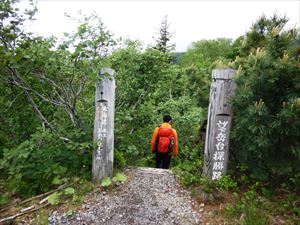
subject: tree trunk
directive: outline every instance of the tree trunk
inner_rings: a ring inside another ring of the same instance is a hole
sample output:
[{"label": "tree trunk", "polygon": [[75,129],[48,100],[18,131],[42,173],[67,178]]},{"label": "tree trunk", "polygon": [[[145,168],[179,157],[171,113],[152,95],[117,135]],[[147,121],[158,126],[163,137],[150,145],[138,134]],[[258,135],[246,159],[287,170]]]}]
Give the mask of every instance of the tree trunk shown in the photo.
[{"label": "tree trunk", "polygon": [[40,119],[42,123],[42,125],[44,128],[45,130],[45,126],[51,128],[52,130],[52,127],[50,123],[48,121],[43,115],[36,104],[35,103],[31,95],[25,90],[22,91],[25,93],[25,94],[34,111],[38,116]]}]

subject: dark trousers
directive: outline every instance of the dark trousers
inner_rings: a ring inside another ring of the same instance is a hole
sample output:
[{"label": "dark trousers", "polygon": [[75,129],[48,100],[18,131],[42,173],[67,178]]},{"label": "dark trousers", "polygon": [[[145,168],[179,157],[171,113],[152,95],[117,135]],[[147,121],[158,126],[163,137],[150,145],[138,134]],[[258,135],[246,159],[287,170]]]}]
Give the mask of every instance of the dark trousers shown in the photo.
[{"label": "dark trousers", "polygon": [[156,168],[170,169],[169,168],[171,159],[171,155],[168,153],[160,153],[156,152],[155,154],[156,162]]}]

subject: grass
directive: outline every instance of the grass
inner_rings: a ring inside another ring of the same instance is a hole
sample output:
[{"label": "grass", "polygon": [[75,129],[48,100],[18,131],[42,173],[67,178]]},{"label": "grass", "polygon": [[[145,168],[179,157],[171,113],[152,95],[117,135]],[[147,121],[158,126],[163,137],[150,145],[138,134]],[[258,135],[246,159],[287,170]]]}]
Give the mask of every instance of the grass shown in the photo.
[{"label": "grass", "polygon": [[[300,197],[294,192],[285,190],[285,193],[277,192],[273,193],[272,196],[265,196],[253,189],[250,190],[239,192],[226,191],[222,192],[222,198],[211,201],[206,201],[203,216],[204,223],[217,224],[252,225],[266,225],[270,224],[295,225],[300,225]],[[193,197],[197,200],[200,205],[203,202],[203,198],[197,196],[197,192],[193,191]],[[193,189],[198,189],[201,187],[195,187]]]}]

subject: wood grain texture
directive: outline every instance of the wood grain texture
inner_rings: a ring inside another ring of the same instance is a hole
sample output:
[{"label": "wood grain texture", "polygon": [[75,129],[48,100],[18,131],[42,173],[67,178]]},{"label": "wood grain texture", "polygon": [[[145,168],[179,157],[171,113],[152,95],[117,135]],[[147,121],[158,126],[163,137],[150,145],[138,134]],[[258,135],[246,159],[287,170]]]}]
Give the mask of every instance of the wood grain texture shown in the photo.
[{"label": "wood grain texture", "polygon": [[94,181],[101,181],[105,176],[111,177],[113,174],[113,161],[114,139],[114,122],[115,100],[115,86],[114,71],[109,68],[102,68],[99,73],[100,79],[96,85],[95,110],[94,132],[93,139],[96,144],[96,146],[93,152],[92,172]]},{"label": "wood grain texture", "polygon": [[232,118],[232,111],[230,107],[229,101],[230,97],[234,94],[235,86],[233,79],[236,72],[234,69],[216,69],[212,71],[212,82],[210,92],[210,101],[208,110],[208,114],[206,136],[204,156],[204,173],[210,178],[214,180],[217,179],[226,174],[228,161],[229,151],[229,141],[230,129]]}]

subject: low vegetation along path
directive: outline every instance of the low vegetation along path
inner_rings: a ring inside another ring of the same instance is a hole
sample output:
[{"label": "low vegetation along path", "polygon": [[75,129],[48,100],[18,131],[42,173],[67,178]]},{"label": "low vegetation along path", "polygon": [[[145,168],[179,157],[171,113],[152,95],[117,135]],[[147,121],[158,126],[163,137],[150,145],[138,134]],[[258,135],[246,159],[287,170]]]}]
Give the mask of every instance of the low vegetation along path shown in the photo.
[{"label": "low vegetation along path", "polygon": [[103,191],[94,193],[87,197],[85,203],[75,210],[72,216],[68,217],[55,212],[49,217],[48,224],[89,224],[125,225],[132,224],[141,225],[145,224],[162,225],[195,225],[201,224],[201,216],[198,211],[196,204],[192,199],[189,192],[181,188],[174,175],[171,171],[167,170],[148,168],[133,168],[125,170],[128,180],[122,185],[109,191]]}]

